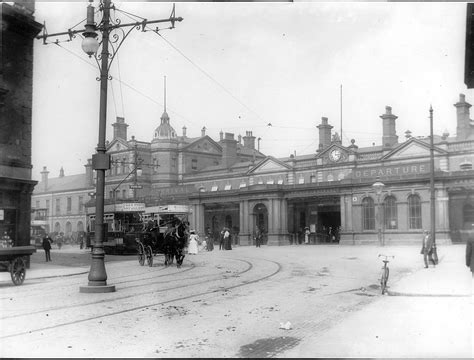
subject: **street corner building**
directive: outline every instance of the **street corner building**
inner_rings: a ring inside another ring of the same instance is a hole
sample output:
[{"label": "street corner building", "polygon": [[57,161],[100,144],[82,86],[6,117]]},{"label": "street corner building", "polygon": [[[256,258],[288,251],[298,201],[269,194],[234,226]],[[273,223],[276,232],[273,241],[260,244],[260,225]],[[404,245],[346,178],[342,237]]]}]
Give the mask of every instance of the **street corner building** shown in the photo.
[{"label": "street corner building", "polygon": [[32,181],[31,143],[32,125],[33,50],[34,37],[38,34],[43,26],[34,20],[34,1],[22,1],[9,3],[1,2],[2,29],[1,37],[0,86],[0,237],[7,236],[12,240],[14,246],[21,246],[30,245],[30,225],[31,197],[36,181]]},{"label": "street corner building", "polygon": [[[150,142],[127,137],[128,124],[119,116],[113,125],[113,139],[107,143],[107,152],[111,158],[111,166],[106,175],[105,223],[112,205],[138,203],[136,207],[145,214],[149,208],[184,206],[192,228],[199,234],[217,238],[223,227],[230,229],[233,245],[254,245],[257,231],[264,233],[263,243],[269,245],[334,243],[339,244],[418,244],[422,229],[430,228],[430,187],[434,177],[436,238],[438,243],[465,242],[474,225],[474,173],[472,166],[474,159],[474,127],[470,117],[470,105],[461,93],[454,106],[453,117],[457,123],[456,137],[445,133],[433,136],[433,147],[429,136],[412,136],[408,129],[402,142],[396,132],[396,116],[388,105],[380,116],[382,138],[373,140],[383,145],[359,148],[354,139],[346,147],[325,116],[315,127],[315,137],[319,135],[319,147],[311,154],[278,158],[261,153],[258,139],[248,130],[244,136],[221,132],[219,140],[211,139],[204,126],[199,137],[189,138],[184,127],[180,136],[175,130],[165,109],[155,129],[150,129]],[[47,211],[48,224],[56,231],[75,232],[83,229],[93,211],[94,176],[89,162],[83,175],[64,176],[62,169],[59,177],[49,179],[44,167],[42,180],[34,190],[34,205]],[[431,170],[431,150],[435,168]]]}]

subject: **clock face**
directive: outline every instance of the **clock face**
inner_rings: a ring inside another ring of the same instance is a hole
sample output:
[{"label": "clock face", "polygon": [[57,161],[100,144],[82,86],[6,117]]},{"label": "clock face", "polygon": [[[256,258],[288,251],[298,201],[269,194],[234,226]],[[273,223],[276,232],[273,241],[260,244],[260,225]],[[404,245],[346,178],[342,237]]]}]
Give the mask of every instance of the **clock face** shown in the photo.
[{"label": "clock face", "polygon": [[341,156],[341,151],[339,149],[335,149],[330,152],[329,157],[332,161],[336,162],[340,160]]}]

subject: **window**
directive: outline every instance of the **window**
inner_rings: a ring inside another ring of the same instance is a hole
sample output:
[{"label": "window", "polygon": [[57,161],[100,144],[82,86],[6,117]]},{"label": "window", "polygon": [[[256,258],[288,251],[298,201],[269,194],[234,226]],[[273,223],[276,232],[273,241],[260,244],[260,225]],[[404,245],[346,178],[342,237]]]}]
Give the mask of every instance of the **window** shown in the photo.
[{"label": "window", "polygon": [[231,190],[232,187],[231,184],[226,184],[224,188],[224,190]]},{"label": "window", "polygon": [[283,179],[280,179],[276,182],[281,185],[282,183],[283,185]]},{"label": "window", "polygon": [[375,228],[375,213],[374,202],[372,198],[368,197],[367,197],[362,200],[362,220],[363,230],[374,230]]},{"label": "window", "polygon": [[61,209],[60,208],[60,199],[56,199],[56,207],[55,209],[57,214],[60,213]]},{"label": "window", "polygon": [[239,189],[240,188],[245,188],[246,187],[246,183],[244,182],[240,183]]},{"label": "window", "polygon": [[197,161],[199,160],[195,159],[192,159],[192,170],[197,170]]},{"label": "window", "polygon": [[211,187],[211,191],[217,191],[218,190],[218,186],[216,185],[215,185]]},{"label": "window", "polygon": [[122,158],[122,173],[125,174],[126,172],[126,159],[124,158]]},{"label": "window", "polygon": [[157,158],[154,158],[153,161],[153,173],[157,173],[158,171],[159,163]]},{"label": "window", "polygon": [[124,200],[127,196],[127,192],[124,188],[122,191],[122,198],[124,198]]},{"label": "window", "polygon": [[272,180],[267,180],[267,182],[266,183],[271,185],[274,184],[274,180],[270,179]]},{"label": "window", "polygon": [[419,196],[417,195],[410,195],[408,198],[408,221],[409,229],[421,229],[422,227],[421,216],[421,201]]},{"label": "window", "polygon": [[470,204],[465,204],[463,208],[463,222],[469,224],[473,224],[474,222],[474,207]]},{"label": "window", "polygon": [[304,184],[305,183],[304,178],[303,176],[300,176],[298,182],[298,184]]},{"label": "window", "polygon": [[387,196],[384,202],[384,210],[385,228],[388,229],[397,229],[397,207],[396,200],[394,196]]},{"label": "window", "polygon": [[314,175],[310,175],[310,183],[316,183],[316,176]]},{"label": "window", "polygon": [[46,200],[46,207],[49,211],[50,205],[50,200]]},{"label": "window", "polygon": [[112,199],[113,199],[114,195],[113,197],[114,193],[111,189],[109,192],[109,198]]},{"label": "window", "polygon": [[80,213],[84,212],[84,200],[82,196],[79,196],[78,201],[78,208]]},{"label": "window", "polygon": [[36,208],[39,208],[40,206],[40,202],[38,201],[36,201]]},{"label": "window", "polygon": [[72,208],[72,199],[71,197],[67,197],[67,213],[70,213]]}]

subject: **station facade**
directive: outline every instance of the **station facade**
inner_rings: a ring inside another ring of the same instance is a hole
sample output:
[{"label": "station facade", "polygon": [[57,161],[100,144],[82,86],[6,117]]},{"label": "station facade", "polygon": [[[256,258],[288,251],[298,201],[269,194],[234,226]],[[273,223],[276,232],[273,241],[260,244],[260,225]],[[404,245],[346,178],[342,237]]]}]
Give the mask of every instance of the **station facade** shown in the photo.
[{"label": "station facade", "polygon": [[[250,131],[236,139],[232,133],[221,133],[218,142],[209,137],[204,127],[199,138],[187,138],[185,127],[180,137],[175,131],[165,110],[150,142],[140,141],[127,137],[127,125],[122,117],[113,124],[114,136],[107,146],[113,164],[106,176],[106,203],[132,201],[145,203],[147,207],[173,204],[188,205],[190,225],[201,235],[216,236],[224,226],[231,229],[234,244],[253,245],[256,229],[264,230],[267,245],[282,245],[302,241],[307,227],[310,243],[373,244],[419,244],[422,230],[430,228],[430,181],[431,177],[430,156],[431,149],[429,136],[413,137],[408,130],[402,142],[396,132],[396,116],[388,105],[381,116],[382,145],[359,148],[353,140],[345,147],[324,116],[314,133],[319,132],[319,146],[313,154],[277,158],[262,154],[255,146],[255,138]],[[455,105],[456,136],[450,136],[447,132],[433,137],[436,238],[438,243],[464,242],[468,236],[472,236],[474,220],[474,127],[470,117],[470,106],[462,93]],[[373,189],[376,182],[384,184],[379,194]],[[88,177],[93,184],[92,170],[88,170]]]}]

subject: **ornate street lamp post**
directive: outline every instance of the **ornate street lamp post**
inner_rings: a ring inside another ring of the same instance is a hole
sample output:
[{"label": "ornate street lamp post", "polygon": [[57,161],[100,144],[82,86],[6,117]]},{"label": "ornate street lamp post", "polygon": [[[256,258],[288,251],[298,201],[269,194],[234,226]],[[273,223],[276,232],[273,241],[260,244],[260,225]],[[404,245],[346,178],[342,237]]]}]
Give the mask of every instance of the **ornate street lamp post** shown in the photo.
[{"label": "ornate street lamp post", "polygon": [[[154,23],[171,22],[173,28],[176,21],[182,21],[181,17],[175,18],[174,13],[174,6],[171,16],[167,19],[149,21],[145,19],[138,22],[123,24],[118,20],[111,24],[110,10],[115,9],[110,0],[103,0],[100,4],[100,10],[103,14],[101,22],[97,25],[94,21],[95,8],[90,4],[87,8],[87,16],[85,30],[69,30],[65,32],[53,34],[44,33],[36,38],[42,39],[45,44],[47,38],[52,36],[67,35],[72,39],[77,34],[82,34],[84,38],[82,44],[82,48],[87,55],[95,57],[100,69],[100,93],[99,126],[97,153],[92,156],[93,169],[97,171],[96,192],[96,217],[95,234],[92,252],[91,268],[88,277],[88,286],[80,286],[80,292],[92,293],[115,292],[115,285],[107,285],[107,277],[104,260],[105,254],[103,245],[105,232],[104,213],[105,173],[110,167],[110,157],[106,152],[106,126],[107,104],[107,89],[109,77],[109,70],[113,60],[123,42],[133,29],[140,29],[144,32],[147,25]],[[121,30],[121,35],[114,33],[111,41],[110,34],[115,30]],[[102,44],[101,55],[96,54]],[[97,31],[102,35],[99,42]],[[128,28],[126,32],[122,28]],[[108,51],[111,46],[111,52]]]},{"label": "ornate street lamp post", "polygon": [[378,236],[378,240],[380,245],[384,246],[384,238],[382,233],[383,223],[383,219],[382,215],[381,208],[380,200],[383,189],[385,186],[384,182],[383,184],[377,177],[377,180],[372,186],[377,196],[377,207],[378,209],[377,214]]}]

